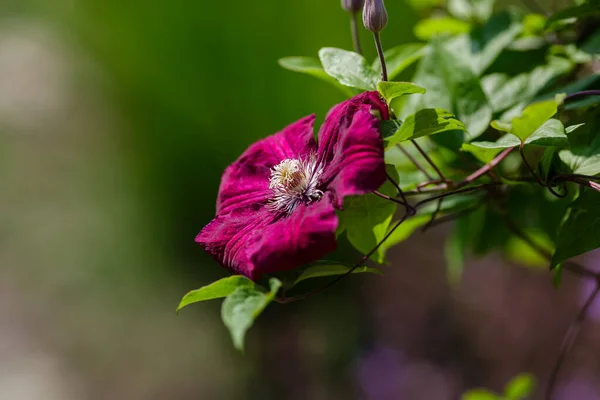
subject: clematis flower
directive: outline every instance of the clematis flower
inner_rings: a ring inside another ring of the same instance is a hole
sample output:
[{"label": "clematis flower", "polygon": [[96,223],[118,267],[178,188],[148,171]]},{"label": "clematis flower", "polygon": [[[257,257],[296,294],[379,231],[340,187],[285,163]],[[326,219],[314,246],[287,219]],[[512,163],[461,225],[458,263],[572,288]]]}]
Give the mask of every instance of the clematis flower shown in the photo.
[{"label": "clematis flower", "polygon": [[338,219],[335,210],[342,208],[344,196],[364,194],[380,187],[386,179],[383,144],[379,131],[379,119],[375,116],[378,112],[382,118],[388,118],[388,108],[376,92],[366,92],[336,106],[328,114],[318,134],[318,145],[313,134],[314,115],[306,117],[288,126],[278,133],[254,143],[224,172],[217,200],[217,216],[196,236],[196,241],[224,267],[255,280],[259,279],[263,274],[289,270],[316,260],[335,250]]}]

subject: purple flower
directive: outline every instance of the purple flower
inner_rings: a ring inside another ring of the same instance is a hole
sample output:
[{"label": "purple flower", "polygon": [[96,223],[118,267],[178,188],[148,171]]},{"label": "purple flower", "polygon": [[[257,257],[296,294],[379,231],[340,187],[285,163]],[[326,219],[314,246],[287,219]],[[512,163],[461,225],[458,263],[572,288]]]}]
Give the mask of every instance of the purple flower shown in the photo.
[{"label": "purple flower", "polygon": [[217,201],[217,216],[196,236],[196,241],[221,264],[234,272],[256,280],[266,273],[289,270],[319,259],[336,248],[335,232],[339,223],[335,209],[342,209],[344,196],[364,194],[380,187],[386,179],[385,172],[383,144],[379,131],[379,119],[373,115],[379,112],[382,118],[388,118],[388,108],[376,92],[366,92],[336,106],[329,113],[319,132],[317,145],[313,133],[314,115],[303,118],[273,135],[251,145],[223,174]]}]

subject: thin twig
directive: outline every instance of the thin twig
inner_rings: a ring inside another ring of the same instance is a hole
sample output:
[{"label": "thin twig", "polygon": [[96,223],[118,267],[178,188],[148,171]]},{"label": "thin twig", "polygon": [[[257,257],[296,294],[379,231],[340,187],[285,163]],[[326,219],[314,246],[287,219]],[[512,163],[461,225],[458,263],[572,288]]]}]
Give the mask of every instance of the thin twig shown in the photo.
[{"label": "thin twig", "polygon": [[371,192],[377,196],[389,201],[396,203],[405,207],[410,207],[409,205],[401,200],[395,198],[384,194],[376,190],[374,190]]},{"label": "thin twig", "polygon": [[[441,185],[431,188],[417,189],[405,192],[405,196],[409,197],[410,196],[414,196],[441,192],[445,192],[449,189],[445,185]],[[480,184],[473,186],[469,186],[472,188],[491,188],[491,187],[503,185],[503,182],[490,182],[492,183]]]},{"label": "thin twig", "polygon": [[440,198],[437,203],[436,208],[432,214],[430,220],[421,228],[421,232],[424,232],[432,226],[436,219],[436,218],[440,211],[444,200],[444,198]]},{"label": "thin twig", "polygon": [[567,356],[571,350],[585,321],[589,309],[600,292],[600,282],[596,281],[594,290],[587,299],[585,303],[569,326],[560,348],[558,357],[550,376],[545,397],[546,400],[551,400],[561,368]]},{"label": "thin twig", "polygon": [[426,160],[434,169],[442,181],[446,182],[447,181],[445,177],[439,168],[427,154],[420,146],[416,141],[417,140],[410,140],[420,153]]},{"label": "thin twig", "polygon": [[564,102],[567,102],[575,99],[581,97],[596,96],[600,96],[600,90],[584,90],[586,91],[581,91],[570,94],[569,95],[565,97]]},{"label": "thin twig", "polygon": [[430,202],[440,199],[448,197],[453,195],[467,193],[475,191],[486,188],[487,185],[479,185],[477,186],[469,187],[456,190],[449,192],[444,193],[437,195],[431,197],[418,202],[414,206],[416,209]]},{"label": "thin twig", "polygon": [[415,166],[419,170],[427,177],[429,181],[433,181],[433,178],[428,172],[411,154],[403,147],[399,144],[397,144],[397,146],[402,152]]},{"label": "thin twig", "polygon": [[406,211],[410,216],[415,215],[416,211],[410,204],[407,200],[407,199],[404,192],[400,186],[398,182],[396,182],[390,174],[386,172],[386,176],[388,180],[389,181],[394,185],[397,190],[398,194],[401,198],[402,199],[402,203],[401,204],[405,207]]},{"label": "thin twig", "polygon": [[351,17],[351,28],[353,43],[354,49],[356,53],[361,54],[362,54],[359,35],[357,17],[358,19],[358,13],[352,13],[350,19]]},{"label": "thin twig", "polygon": [[562,198],[568,194],[561,194],[557,192],[553,189],[552,184],[544,183],[537,175],[532,167],[528,162],[525,156],[524,151],[524,145],[522,142],[519,148],[519,152],[523,163],[534,178],[537,183],[543,187],[548,189],[554,196]]},{"label": "thin twig", "polygon": [[471,183],[482,176],[486,174],[494,168],[508,156],[515,148],[508,148],[503,151],[497,156],[487,164],[479,169],[457,184],[457,187],[465,186]]},{"label": "thin twig", "polygon": [[473,206],[457,212],[445,215],[437,219],[431,223],[430,228],[449,222],[454,221],[460,218],[468,215],[476,211],[484,205],[486,201],[481,201]]}]

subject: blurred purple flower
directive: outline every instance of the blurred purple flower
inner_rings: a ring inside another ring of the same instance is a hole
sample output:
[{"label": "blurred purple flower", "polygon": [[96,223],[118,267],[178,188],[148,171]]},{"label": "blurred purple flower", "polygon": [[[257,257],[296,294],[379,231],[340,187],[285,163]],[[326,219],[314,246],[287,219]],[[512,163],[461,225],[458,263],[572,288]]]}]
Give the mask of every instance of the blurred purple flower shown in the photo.
[{"label": "blurred purple flower", "polygon": [[319,132],[317,146],[313,133],[314,115],[306,117],[288,126],[278,133],[254,143],[223,173],[217,201],[217,216],[196,236],[196,241],[221,264],[234,272],[256,280],[264,274],[292,269],[320,258],[336,249],[335,232],[339,223],[334,208],[342,209],[344,196],[364,194],[378,188],[385,180],[383,143],[379,131],[379,120],[371,111],[378,111],[383,118],[389,117],[387,107],[376,92],[366,92],[336,106],[328,114]]}]

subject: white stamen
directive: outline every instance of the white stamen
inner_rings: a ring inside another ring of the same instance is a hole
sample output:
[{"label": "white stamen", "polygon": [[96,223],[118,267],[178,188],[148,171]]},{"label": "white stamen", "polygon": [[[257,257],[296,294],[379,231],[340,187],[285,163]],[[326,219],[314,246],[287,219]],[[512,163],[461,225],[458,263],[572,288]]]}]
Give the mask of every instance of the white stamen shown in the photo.
[{"label": "white stamen", "polygon": [[273,194],[267,205],[268,208],[273,211],[282,211],[289,214],[300,204],[319,200],[323,196],[323,192],[317,188],[319,184],[319,178],[322,173],[322,169],[318,164],[315,155],[311,154],[306,160],[300,159],[285,159],[271,169],[271,174],[269,186]]}]

